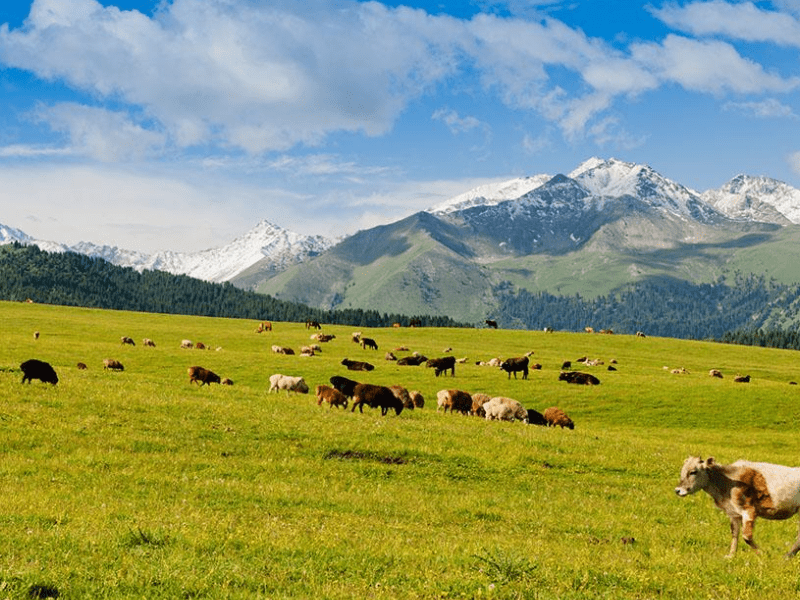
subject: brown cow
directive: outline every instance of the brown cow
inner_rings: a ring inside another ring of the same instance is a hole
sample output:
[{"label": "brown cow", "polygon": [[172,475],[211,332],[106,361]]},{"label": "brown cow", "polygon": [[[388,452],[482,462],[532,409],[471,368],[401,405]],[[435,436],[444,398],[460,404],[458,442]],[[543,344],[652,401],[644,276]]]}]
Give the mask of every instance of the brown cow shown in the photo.
[{"label": "brown cow", "polygon": [[[732,557],[737,550],[740,531],[746,543],[758,553],[758,547],[753,538],[754,521],[758,516],[772,520],[781,520],[789,518],[800,511],[800,468],[781,465],[740,460],[728,465],[717,464],[712,456],[705,460],[699,457],[688,457],[682,466],[680,483],[674,490],[681,498],[703,489],[712,497],[717,507],[726,513],[730,521],[731,543],[727,557]],[[800,549],[800,532],[786,557],[791,559]]]},{"label": "brown cow", "polygon": [[221,380],[219,376],[213,372],[200,366],[192,366],[188,368],[189,383],[199,382],[201,386],[205,384],[217,383],[220,384]]}]

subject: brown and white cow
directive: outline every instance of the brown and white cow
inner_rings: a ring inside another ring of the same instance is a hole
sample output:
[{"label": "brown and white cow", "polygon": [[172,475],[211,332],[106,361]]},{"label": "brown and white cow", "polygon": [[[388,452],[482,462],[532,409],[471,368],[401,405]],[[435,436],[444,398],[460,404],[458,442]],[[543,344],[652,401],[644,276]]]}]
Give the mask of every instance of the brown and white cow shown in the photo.
[{"label": "brown and white cow", "polygon": [[[773,520],[781,520],[789,518],[800,511],[800,468],[767,463],[740,460],[728,465],[719,464],[711,457],[705,460],[699,457],[689,457],[683,464],[680,483],[675,489],[677,495],[683,497],[701,490],[706,491],[713,499],[716,505],[729,517],[732,538],[728,558],[732,557],[737,550],[740,531],[747,545],[759,552],[753,537],[754,522],[757,517]],[[800,549],[800,531],[786,558],[792,558]]]}]

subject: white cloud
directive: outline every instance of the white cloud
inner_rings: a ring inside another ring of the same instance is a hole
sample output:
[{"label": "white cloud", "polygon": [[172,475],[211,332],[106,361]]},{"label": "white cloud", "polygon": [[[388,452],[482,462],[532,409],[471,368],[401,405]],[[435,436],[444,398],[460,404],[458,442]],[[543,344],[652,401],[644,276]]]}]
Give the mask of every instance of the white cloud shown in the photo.
[{"label": "white cloud", "polygon": [[68,134],[72,153],[85,155],[104,162],[115,162],[125,160],[140,160],[162,148],[166,142],[164,134],[146,129],[131,121],[127,114],[71,103],[63,103],[52,106],[40,107],[35,112],[35,118],[47,124],[55,131]]},{"label": "white cloud", "polygon": [[431,117],[434,120],[442,121],[453,134],[467,133],[476,129],[481,130],[488,133],[490,129],[489,125],[472,116],[461,116],[457,111],[447,108],[442,108],[435,111]]},{"label": "white cloud", "polygon": [[800,176],[800,150],[791,154],[787,158],[787,162],[794,173]]},{"label": "white cloud", "polygon": [[770,98],[762,101],[752,102],[728,102],[723,105],[723,109],[733,111],[737,111],[760,118],[785,118],[796,119],[797,116],[792,107],[782,103],[775,99]]},{"label": "white cloud", "polygon": [[[671,27],[699,36],[718,35],[751,42],[762,41],[788,46],[800,46],[800,21],[788,14],[758,8],[751,2],[742,2],[732,3],[720,0],[713,0],[704,2],[691,2],[683,6],[670,3],[661,8],[649,8],[652,14]],[[796,10],[797,0],[792,0]]]},{"label": "white cloud", "polygon": [[632,56],[661,80],[665,82],[674,82],[689,90],[721,95],[726,92],[745,93],[788,92],[796,88],[800,83],[800,79],[794,77],[786,79],[766,72],[761,65],[742,57],[730,44],[718,41],[699,41],[671,34],[661,43],[638,43],[631,47]]}]

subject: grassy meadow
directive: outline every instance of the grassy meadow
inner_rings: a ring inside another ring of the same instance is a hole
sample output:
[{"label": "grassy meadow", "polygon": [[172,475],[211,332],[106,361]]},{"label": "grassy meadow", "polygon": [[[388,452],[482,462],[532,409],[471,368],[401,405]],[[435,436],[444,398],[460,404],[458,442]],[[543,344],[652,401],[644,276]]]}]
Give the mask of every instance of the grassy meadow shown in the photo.
[{"label": "grassy meadow", "polygon": [[[337,335],[316,358],[275,355],[272,343],[298,348],[312,342],[303,323],[275,323],[272,333],[255,334],[256,321],[143,314],[0,302],[0,599],[43,597],[76,598],[787,598],[800,592],[800,563],[782,559],[797,534],[798,521],[757,521],[755,537],[764,551],[759,556],[742,544],[736,557],[727,561],[729,523],[705,493],[680,500],[674,493],[681,464],[688,454],[712,455],[722,463],[742,458],[800,465],[800,385],[800,366],[796,352],[636,336],[462,329],[373,329],[323,325],[323,332]],[[378,409],[357,413],[317,406],[314,395],[267,394],[269,376],[274,373],[304,376],[311,388],[337,373],[362,381],[421,390],[426,408],[381,417]],[[436,413],[436,392],[443,387],[511,396],[530,408],[562,407],[577,424],[573,431]],[[435,378],[431,369],[399,366],[384,360],[384,352],[403,345],[434,358],[451,346],[454,356],[470,358],[452,377]],[[527,353],[544,368],[519,381],[474,361]],[[604,366],[581,368],[602,380],[598,387],[573,386],[557,380],[561,363],[584,356],[605,360]],[[21,383],[20,363],[31,357],[51,362],[60,377],[59,385]],[[232,387],[189,385],[186,369],[199,364],[235,381]],[[339,363],[345,357],[375,363],[372,373],[349,373]],[[379,343],[380,351],[363,350],[349,339],[359,329]],[[125,365],[124,372],[104,372],[103,358],[115,358]],[[217,350],[179,349],[183,338],[200,341]],[[732,382],[736,373],[752,375],[749,385]],[[690,374],[676,376],[663,368],[685,367]],[[709,368],[721,369],[724,380],[708,377]],[[136,347],[120,345],[122,335],[134,338]],[[155,340],[155,349],[142,346],[144,336]],[[611,358],[617,361],[615,373],[606,370]]]}]

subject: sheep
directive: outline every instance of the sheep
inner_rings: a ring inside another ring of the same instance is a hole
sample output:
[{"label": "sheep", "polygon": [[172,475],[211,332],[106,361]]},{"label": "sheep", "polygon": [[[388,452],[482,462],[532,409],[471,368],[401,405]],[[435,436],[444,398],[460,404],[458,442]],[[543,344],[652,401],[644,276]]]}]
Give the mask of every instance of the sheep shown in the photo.
[{"label": "sheep", "polygon": [[559,380],[574,384],[583,385],[600,385],[600,380],[591,374],[574,371],[566,372],[562,371],[559,376]]},{"label": "sheep", "polygon": [[189,383],[199,382],[201,387],[205,384],[217,383],[220,384],[221,380],[219,376],[213,372],[200,366],[190,366],[187,370],[189,377]]},{"label": "sheep", "polygon": [[88,366],[84,363],[82,362],[78,362],[77,365],[77,369],[80,370],[87,370],[88,368]]},{"label": "sheep", "polygon": [[360,383],[353,380],[340,376],[336,375],[330,378],[329,380],[332,386],[337,390],[341,392],[347,397],[352,398],[354,394],[354,389]]},{"label": "sheep", "polygon": [[360,344],[363,349],[369,348],[374,350],[378,350],[378,346],[375,340],[371,338],[363,337],[360,340]]},{"label": "sheep", "polygon": [[409,394],[414,407],[420,409],[424,407],[424,398],[420,391],[416,390],[411,390]]},{"label": "sheep", "polygon": [[272,352],[280,354],[289,355],[295,355],[295,351],[291,348],[287,347],[283,347],[278,345],[272,345],[271,348]]},{"label": "sheep", "polygon": [[744,376],[740,375],[736,375],[734,378],[734,382],[743,383],[749,383],[751,379],[751,377],[749,374]]},{"label": "sheep", "polygon": [[397,357],[391,352],[387,351],[385,354],[385,360],[390,361],[397,361]]},{"label": "sheep", "polygon": [[411,410],[415,409],[414,408],[414,404],[409,393],[407,389],[402,386],[398,385],[392,385],[388,387],[394,394],[402,403],[404,408]]},{"label": "sheep", "polygon": [[483,405],[491,400],[491,398],[488,394],[482,393],[473,393],[472,396],[472,405],[471,414],[475,416],[481,417],[485,417],[486,413]]},{"label": "sheep", "polygon": [[133,339],[127,336],[122,336],[121,339],[121,344],[126,345],[130,345],[135,346],[135,343]]},{"label": "sheep", "polygon": [[155,347],[156,345],[152,339],[148,338],[144,338],[142,344],[143,342],[143,346],[148,347]]},{"label": "sheep", "polygon": [[717,369],[711,369],[709,372],[709,376],[717,378],[723,378],[723,375],[721,371]]},{"label": "sheep", "polygon": [[49,363],[36,359],[29,359],[21,364],[20,367],[23,373],[22,383],[26,382],[30,383],[33,379],[37,379],[44,383],[50,383],[54,385],[58,384],[58,377],[54,369]]},{"label": "sheep", "polygon": [[315,388],[315,394],[318,400],[317,405],[321,405],[323,402],[327,402],[330,408],[337,406],[341,406],[346,410],[348,403],[348,398],[341,392],[336,389],[326,385],[317,385]]},{"label": "sheep", "polygon": [[532,425],[536,425],[547,426],[548,422],[545,418],[543,414],[533,409],[527,409],[528,419],[528,424]]},{"label": "sheep", "polygon": [[553,426],[559,426],[563,429],[565,427],[569,429],[574,429],[574,423],[564,412],[564,411],[557,407],[549,407],[544,411],[543,415],[547,423],[548,427]]},{"label": "sheep", "polygon": [[486,413],[485,419],[490,420],[507,420],[512,421],[516,419],[527,423],[528,417],[527,410],[516,400],[506,397],[499,396],[491,398],[489,402],[485,403],[483,407]]},{"label": "sheep", "polygon": [[369,384],[359,384],[354,388],[353,403],[351,413],[358,405],[360,412],[363,412],[363,405],[366,404],[372,408],[381,407],[381,415],[385,416],[390,408],[394,409],[398,416],[403,410],[403,404],[388,387]]},{"label": "sheep", "polygon": [[358,331],[357,332],[353,332],[351,335],[351,341],[354,343],[360,344],[362,332]]},{"label": "sheep", "polygon": [[40,336],[40,332],[37,330],[38,331],[34,331],[33,336],[34,340],[38,340]]},{"label": "sheep", "polygon": [[354,361],[347,358],[343,358],[340,364],[346,366],[348,370],[357,371],[372,371],[375,367],[371,364],[367,362],[361,361]]},{"label": "sheep", "polygon": [[232,379],[226,377],[221,380],[221,385],[223,385],[232,386],[234,383]]},{"label": "sheep", "polygon": [[194,343],[190,340],[186,339],[183,339],[180,344],[180,348],[183,349],[190,349],[194,347]]},{"label": "sheep", "polygon": [[470,394],[464,391],[452,389],[444,389],[437,392],[437,411],[442,407],[445,413],[449,410],[453,413],[458,412],[464,415],[470,414],[472,407],[472,398]]},{"label": "sheep", "polygon": [[111,358],[107,358],[103,360],[103,366],[104,370],[123,371],[124,367],[120,361]]},{"label": "sheep", "polygon": [[280,374],[274,374],[269,377],[270,385],[268,393],[275,391],[284,390],[287,392],[287,396],[292,391],[305,394],[309,392],[308,386],[302,377],[289,376]]},{"label": "sheep", "polygon": [[418,366],[424,363],[429,359],[423,355],[412,355],[399,358],[396,364],[399,366]]}]

